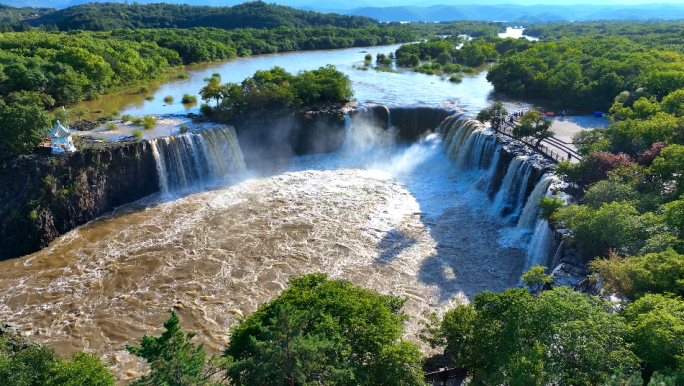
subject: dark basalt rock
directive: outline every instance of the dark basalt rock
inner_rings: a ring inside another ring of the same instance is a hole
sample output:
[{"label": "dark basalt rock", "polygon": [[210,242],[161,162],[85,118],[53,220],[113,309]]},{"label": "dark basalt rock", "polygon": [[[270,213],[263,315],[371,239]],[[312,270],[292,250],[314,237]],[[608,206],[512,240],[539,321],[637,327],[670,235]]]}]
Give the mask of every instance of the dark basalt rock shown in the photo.
[{"label": "dark basalt rock", "polygon": [[23,335],[17,326],[13,323],[0,323],[0,339],[5,340],[5,348],[9,350],[11,354],[24,350],[29,347],[36,346],[38,345]]},{"label": "dark basalt rock", "polygon": [[283,111],[261,116],[237,117],[226,121],[234,127],[248,168],[265,160],[304,155],[333,152],[341,148],[345,140],[345,115],[350,109],[343,107],[298,111]]},{"label": "dark basalt rock", "polygon": [[36,155],[26,156],[9,161],[0,170],[0,259],[7,259],[35,252],[47,246],[59,236],[78,226],[96,218],[118,206],[135,201],[158,191],[156,164],[148,142],[141,141],[113,144],[100,148],[81,149],[75,153],[56,157]]}]

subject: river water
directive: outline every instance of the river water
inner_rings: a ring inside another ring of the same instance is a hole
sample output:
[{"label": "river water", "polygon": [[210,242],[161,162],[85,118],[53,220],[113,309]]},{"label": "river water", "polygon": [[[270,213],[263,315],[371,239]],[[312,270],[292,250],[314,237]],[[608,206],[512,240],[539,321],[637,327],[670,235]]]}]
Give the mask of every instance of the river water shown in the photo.
[{"label": "river water", "polygon": [[[433,134],[412,145],[395,145],[391,132],[359,123],[349,129],[346,145],[339,152],[274,161],[262,170],[244,170],[240,154],[233,153],[231,173],[210,183],[165,195],[157,194],[117,210],[63,235],[42,252],[0,263],[0,320],[16,322],[37,342],[48,344],[64,355],[85,349],[109,360],[120,384],[125,384],[146,370],[143,364],[125,352],[124,344],[137,342],[143,334],[158,334],[170,310],[177,310],[184,328],[198,333],[198,340],[215,353],[227,343],[231,326],[285,289],[289,276],[311,272],[325,272],[378,291],[407,297],[407,338],[416,342],[423,311],[442,312],[484,290],[500,291],[515,286],[526,264],[526,244],[509,235],[522,233],[515,225],[491,210],[493,204],[481,188],[485,170],[454,166],[440,136]],[[479,73],[465,79],[463,85],[454,85],[426,75],[365,72],[342,67],[351,74],[362,74],[360,78],[352,77],[357,95],[386,102],[442,103],[452,95],[459,106],[483,106],[492,90]],[[155,95],[184,91],[220,66],[233,66],[235,80],[277,63],[291,71],[326,64],[336,58],[363,59],[356,50],[288,54],[246,58],[195,70],[188,82],[174,82],[160,86]],[[126,112],[177,113],[177,105],[164,110],[155,101],[140,107],[130,107]],[[411,80],[428,79],[435,88],[416,86]],[[312,61],[297,63],[303,56]]]},{"label": "river water", "polygon": [[[103,96],[100,100],[84,102],[80,104],[91,111],[103,111],[93,117],[116,110],[136,116],[155,114],[181,114],[199,111],[199,104],[182,105],[181,98],[184,93],[194,94],[200,102],[199,90],[207,83],[203,80],[215,73],[220,73],[223,82],[240,82],[257,71],[279,66],[292,73],[319,68],[332,63],[352,80],[356,99],[360,102],[372,101],[388,105],[438,105],[461,108],[467,111],[478,111],[490,104],[493,99],[505,101],[511,109],[517,110],[528,105],[493,94],[493,87],[486,80],[487,66],[480,67],[473,74],[463,74],[463,83],[455,84],[442,77],[417,73],[401,68],[395,73],[355,69],[354,66],[362,66],[366,52],[374,56],[378,53],[388,54],[397,50],[401,44],[385,46],[334,50],[291,52],[247,57],[189,67],[168,74],[162,82],[153,82],[147,85],[148,93],[140,94],[137,88]],[[499,37],[522,37],[522,29],[509,29]],[[177,79],[178,72],[185,72],[189,77],[185,79]],[[169,104],[163,101],[165,96],[173,96],[174,102]],[[150,101],[143,99],[150,95],[155,98]]]}]

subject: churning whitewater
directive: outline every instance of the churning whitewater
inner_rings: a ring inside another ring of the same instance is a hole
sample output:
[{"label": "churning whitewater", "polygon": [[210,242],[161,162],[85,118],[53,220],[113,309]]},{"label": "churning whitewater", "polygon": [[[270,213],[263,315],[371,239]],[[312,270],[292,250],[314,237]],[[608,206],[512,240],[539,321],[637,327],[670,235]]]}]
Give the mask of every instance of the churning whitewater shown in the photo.
[{"label": "churning whitewater", "polygon": [[[523,269],[546,258],[549,250],[526,250],[527,242],[539,249],[549,240],[537,240],[536,204],[551,186],[550,178],[543,178],[526,201],[525,190],[531,167],[524,157],[514,159],[499,186],[491,181],[499,163],[501,149],[491,132],[479,125],[453,117],[442,123],[438,132],[410,145],[394,145],[391,130],[374,127],[360,119],[348,125],[347,142],[340,152],[293,158],[263,168],[270,171],[247,171],[233,128],[183,134],[164,140],[152,141],[158,166],[160,190],[166,193],[198,186],[206,188],[171,201],[164,193],[118,209],[113,213],[65,234],[42,252],[0,263],[1,320],[19,322],[36,341],[50,344],[65,355],[85,348],[113,360],[120,380],[144,371],[141,364],[124,352],[124,344],[156,332],[173,308],[179,313],[184,326],[192,330],[213,350],[221,349],[238,317],[253,312],[284,289],[290,276],[312,272],[327,272],[334,278],[346,278],[367,288],[407,297],[408,337],[415,342],[422,311],[442,311],[483,290],[500,291],[516,285]],[[512,242],[504,235],[519,233],[521,242]]]}]

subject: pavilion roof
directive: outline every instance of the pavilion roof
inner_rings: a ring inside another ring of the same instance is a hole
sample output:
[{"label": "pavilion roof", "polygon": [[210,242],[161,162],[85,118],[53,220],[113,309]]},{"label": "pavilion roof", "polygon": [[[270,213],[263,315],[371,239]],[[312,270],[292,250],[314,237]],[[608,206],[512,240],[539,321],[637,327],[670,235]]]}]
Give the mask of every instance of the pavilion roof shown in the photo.
[{"label": "pavilion roof", "polygon": [[67,129],[61,125],[59,121],[57,121],[57,125],[50,132],[46,133],[46,136],[50,138],[65,138],[71,135],[71,132]]}]

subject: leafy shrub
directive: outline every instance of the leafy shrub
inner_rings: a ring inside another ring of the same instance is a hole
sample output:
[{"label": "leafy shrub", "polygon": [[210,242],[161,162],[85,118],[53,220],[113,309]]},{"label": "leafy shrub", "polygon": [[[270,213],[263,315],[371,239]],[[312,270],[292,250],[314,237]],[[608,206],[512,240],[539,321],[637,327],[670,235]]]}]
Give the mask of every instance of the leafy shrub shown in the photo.
[{"label": "leafy shrub", "polygon": [[130,114],[123,114],[125,115],[121,116],[121,120],[123,123],[132,121],[135,118]]},{"label": "leafy shrub", "polygon": [[187,93],[183,95],[182,98],[181,102],[184,104],[190,104],[195,103],[197,102],[197,98],[195,95],[187,94]]},{"label": "leafy shrub", "polygon": [[164,100],[165,103],[170,104],[174,102],[174,98],[172,96],[168,95],[166,96],[165,96],[163,100]]},{"label": "leafy shrub", "polygon": [[556,211],[563,207],[565,203],[562,199],[555,197],[547,197],[540,199],[539,206],[540,213],[538,217],[545,220],[549,220]]},{"label": "leafy shrub", "polygon": [[137,139],[138,140],[142,139],[143,135],[143,133],[139,130],[137,129],[132,132],[133,137]]},{"label": "leafy shrub", "polygon": [[44,346],[32,345],[15,345],[4,337],[0,342],[0,380],[3,385],[14,385],[21,386],[25,385],[86,386],[113,386],[115,381],[105,365],[95,356],[79,352],[73,355],[69,362]]},{"label": "leafy shrub", "polygon": [[187,79],[190,77],[185,73],[179,73],[177,76],[178,79]]},{"label": "leafy shrub", "polygon": [[108,122],[105,126],[105,127],[107,131],[112,131],[117,130],[119,129],[118,125],[113,122]]},{"label": "leafy shrub", "polygon": [[113,111],[112,109],[111,115],[114,116],[118,116],[120,115],[120,111],[118,109],[114,109]]},{"label": "leafy shrub", "polygon": [[364,60],[364,61],[368,61],[368,62],[372,61],[372,55],[369,53],[365,55]]},{"label": "leafy shrub", "polygon": [[388,57],[387,57],[383,59],[382,64],[385,66],[391,66],[393,62],[393,59]]},{"label": "leafy shrub", "polygon": [[131,119],[131,123],[134,125],[136,125],[141,126],[143,123],[143,118],[139,117],[135,117]]},{"label": "leafy shrub", "polygon": [[155,99],[153,95],[148,95],[144,97],[145,100],[150,101],[154,100]]},{"label": "leafy shrub", "polygon": [[156,119],[153,117],[148,115],[144,117],[143,116],[142,122],[143,128],[146,129],[150,129],[154,127],[156,123]]},{"label": "leafy shrub", "polygon": [[456,75],[449,77],[449,81],[453,83],[461,83],[463,80],[464,79],[460,76]]},{"label": "leafy shrub", "polygon": [[138,93],[147,93],[148,91],[148,89],[147,88],[143,86],[144,87],[140,87],[138,90]]},{"label": "leafy shrub", "polygon": [[200,113],[204,115],[209,116],[212,114],[212,108],[210,105],[203,103],[200,107]]}]

